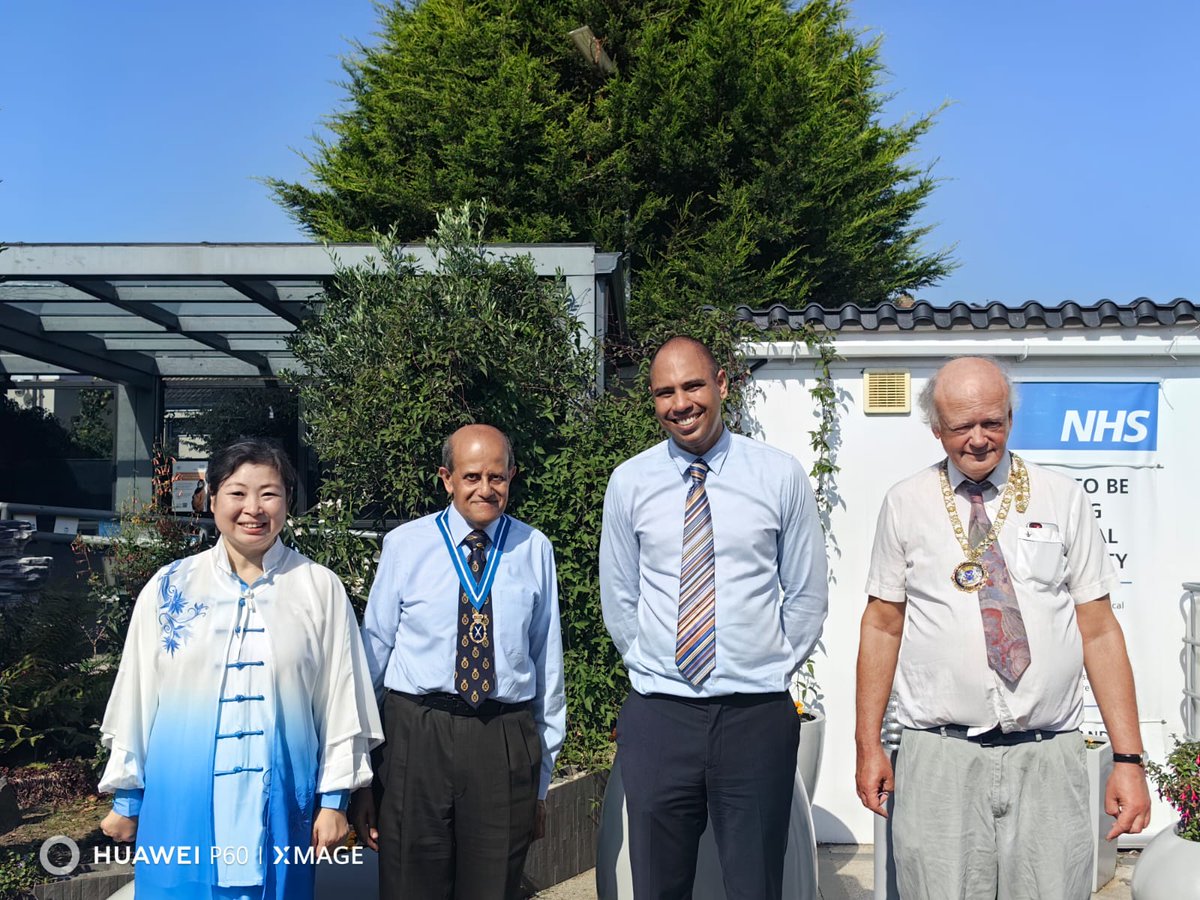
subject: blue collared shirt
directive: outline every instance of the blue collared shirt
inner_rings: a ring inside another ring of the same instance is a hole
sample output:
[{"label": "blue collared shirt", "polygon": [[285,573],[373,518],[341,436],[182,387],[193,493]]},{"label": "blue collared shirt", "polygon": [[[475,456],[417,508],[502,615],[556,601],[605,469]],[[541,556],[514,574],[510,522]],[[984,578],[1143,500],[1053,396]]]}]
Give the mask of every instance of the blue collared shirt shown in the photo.
[{"label": "blue collared shirt", "polygon": [[[459,581],[434,514],[402,525],[387,534],[362,625],[362,636],[377,697],[382,697],[384,688],[415,694],[454,692],[454,666],[457,656]],[[504,703],[530,702],[542,744],[542,771],[538,797],[544,799],[565,730],[565,703],[556,569],[552,546],[543,533],[509,516],[511,526],[491,591],[497,688],[490,698]],[[457,553],[467,554],[463,542],[472,528],[451,505],[447,521]],[[490,541],[488,555],[493,553],[499,519],[486,529]]]},{"label": "blue collared shirt", "polygon": [[614,471],[606,491],[600,552],[601,599],[605,623],[638,692],[693,697],[786,690],[792,674],[810,655],[820,635],[828,604],[827,559],[813,492],[799,461],[790,454],[726,430],[703,458],[710,468],[705,484],[713,522],[716,587],[716,670],[698,687],[689,684],[677,670],[675,652],[684,510],[690,481],[686,469],[697,457],[667,440],[626,461]]}]

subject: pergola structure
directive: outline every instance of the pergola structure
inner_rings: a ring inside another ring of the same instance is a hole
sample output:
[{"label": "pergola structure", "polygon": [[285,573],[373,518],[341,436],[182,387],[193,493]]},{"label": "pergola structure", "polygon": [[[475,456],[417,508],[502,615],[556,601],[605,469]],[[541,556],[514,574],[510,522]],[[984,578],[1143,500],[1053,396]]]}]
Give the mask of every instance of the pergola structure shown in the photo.
[{"label": "pergola structure", "polygon": [[[287,337],[313,308],[338,265],[357,265],[379,254],[370,244],[202,244],[12,244],[0,251],[0,384],[12,388],[14,376],[89,376],[113,383],[116,397],[116,504],[136,492],[148,495],[153,444],[161,429],[164,380],[174,379],[274,379],[285,369],[301,368],[286,346]],[[597,341],[622,328],[627,284],[621,255],[581,244],[503,245],[488,246],[497,257],[529,255],[539,276],[564,278],[587,338]],[[403,248],[426,268],[434,256],[423,244]]]}]

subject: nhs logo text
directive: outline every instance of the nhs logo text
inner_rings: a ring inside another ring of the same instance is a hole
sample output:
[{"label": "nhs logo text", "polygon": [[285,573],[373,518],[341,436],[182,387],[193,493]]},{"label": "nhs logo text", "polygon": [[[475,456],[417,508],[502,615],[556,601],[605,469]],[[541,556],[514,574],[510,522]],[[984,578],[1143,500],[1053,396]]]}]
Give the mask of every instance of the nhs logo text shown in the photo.
[{"label": "nhs logo text", "polygon": [[1154,382],[1025,382],[1017,385],[1020,402],[1014,417],[1014,429],[1009,443],[1016,450],[1086,450],[1157,451],[1159,385]]},{"label": "nhs logo text", "polygon": [[1116,441],[1123,443],[1139,444],[1147,439],[1149,432],[1148,424],[1152,414],[1150,410],[1116,411],[1104,410],[1065,410],[1060,442],[1075,440],[1087,443],[1100,443]]}]

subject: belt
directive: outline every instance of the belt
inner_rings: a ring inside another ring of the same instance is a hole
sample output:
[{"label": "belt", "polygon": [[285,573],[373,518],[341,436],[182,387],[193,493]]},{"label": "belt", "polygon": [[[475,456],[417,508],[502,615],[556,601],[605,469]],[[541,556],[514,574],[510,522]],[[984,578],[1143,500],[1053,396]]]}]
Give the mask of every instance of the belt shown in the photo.
[{"label": "belt", "polygon": [[455,716],[488,717],[506,713],[517,712],[528,709],[530,705],[529,701],[506,703],[490,699],[483,700],[476,709],[458,695],[445,692],[437,692],[418,695],[389,689],[389,693],[399,696],[421,706],[443,711]]},{"label": "belt", "polygon": [[968,726],[949,724],[920,730],[974,743],[984,747],[1007,746],[1050,740],[1061,734],[1072,733],[1037,729],[1021,731],[1005,732],[998,725],[984,732],[968,736]]}]

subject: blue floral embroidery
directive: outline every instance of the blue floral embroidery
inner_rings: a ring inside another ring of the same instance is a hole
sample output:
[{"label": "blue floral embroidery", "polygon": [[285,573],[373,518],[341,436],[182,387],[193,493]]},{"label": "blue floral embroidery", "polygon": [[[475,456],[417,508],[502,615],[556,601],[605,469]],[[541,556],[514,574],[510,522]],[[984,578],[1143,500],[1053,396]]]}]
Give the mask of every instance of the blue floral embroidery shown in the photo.
[{"label": "blue floral embroidery", "polygon": [[163,640],[163,649],[173,656],[176,650],[185,644],[190,635],[190,624],[207,612],[207,605],[199,602],[189,604],[179,588],[170,580],[182,561],[177,560],[170,566],[160,582],[160,608],[159,619]]}]

